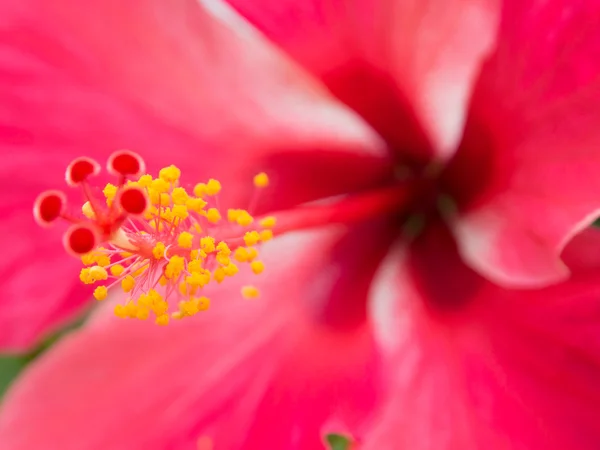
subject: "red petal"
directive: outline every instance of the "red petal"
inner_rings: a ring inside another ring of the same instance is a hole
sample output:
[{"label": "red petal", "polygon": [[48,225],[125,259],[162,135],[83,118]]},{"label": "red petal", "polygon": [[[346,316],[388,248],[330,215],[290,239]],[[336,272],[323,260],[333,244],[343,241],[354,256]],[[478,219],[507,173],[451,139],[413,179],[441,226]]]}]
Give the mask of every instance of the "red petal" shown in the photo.
[{"label": "red petal", "polygon": [[[31,217],[31,206],[39,192],[63,185],[64,169],[71,160],[83,154],[104,162],[115,149],[126,147],[140,152],[153,174],[161,167],[174,164],[183,169],[182,181],[191,184],[214,176],[227,187],[225,195],[241,200],[235,207],[245,204],[242,197],[249,196],[252,176],[273,164],[274,154],[314,155],[313,150],[319,150],[326,161],[303,156],[305,172],[294,188],[295,200],[344,192],[380,181],[383,156],[379,141],[368,127],[329,97],[324,89],[279,53],[245,23],[216,2],[207,5],[181,0],[169,2],[150,0],[77,2],[73,0],[9,0],[0,2],[2,49],[0,58],[0,142],[4,150],[0,156],[0,203],[10,218],[0,236],[7,263],[0,317],[12,318],[13,323],[0,323],[5,341],[26,344],[19,336],[31,336],[29,313],[22,312],[19,302],[30,293],[36,293],[44,324],[52,323],[50,305],[83,304],[84,298],[54,298],[69,292],[78,280],[74,262],[60,249],[60,238],[36,227]],[[61,284],[48,287],[45,277],[28,276],[26,284],[21,276],[24,260],[30,267],[45,266],[47,259],[56,257],[61,276],[49,277]],[[291,184],[283,176],[272,183],[281,204]],[[305,183],[315,173],[325,174],[322,183]],[[333,168],[345,172],[341,180],[331,176]],[[14,336],[5,335],[15,326],[23,330]],[[43,325],[31,320],[37,333]],[[51,256],[36,249],[52,250]]]},{"label": "red petal", "polygon": [[391,143],[402,151],[427,151],[427,148],[409,148],[420,143],[414,130],[405,130],[416,125],[407,123],[414,111],[436,147],[438,155],[446,157],[452,154],[460,137],[473,82],[479,71],[481,62],[494,45],[501,2],[481,0],[437,0],[424,3],[419,1],[367,0],[334,1],[228,0],[242,13],[303,64],[326,81],[333,92],[357,111]]},{"label": "red petal", "polygon": [[[575,273],[570,281],[548,288],[536,290],[506,290],[491,284],[461,263],[447,236],[436,234],[424,237],[409,252],[397,250],[390,258],[380,278],[375,299],[378,305],[380,324],[387,331],[386,346],[395,359],[395,387],[372,432],[364,437],[364,449],[407,448],[418,450],[539,449],[558,450],[562,449],[595,450],[600,439],[598,427],[600,390],[597,380],[600,374],[600,287],[598,271]],[[436,291],[446,291],[446,308],[440,308],[439,298],[426,289],[423,280],[439,279]],[[460,298],[466,299],[459,305],[452,301]],[[422,264],[429,261],[426,274]],[[448,300],[456,307],[449,309]]]},{"label": "red petal", "polygon": [[[541,3],[513,0],[506,2],[504,20],[496,54],[484,68],[473,102],[473,123],[465,130],[468,136],[476,127],[486,131],[490,136],[482,148],[482,142],[462,151],[478,154],[488,151],[491,165],[484,188],[458,225],[460,236],[465,239],[462,251],[472,265],[498,281],[508,284],[543,284],[563,279],[568,273],[557,257],[566,242],[578,231],[591,223],[600,211],[600,151],[600,111],[597,106],[600,100],[599,58],[594,57],[600,48],[600,37],[596,31],[600,22],[600,2],[561,0]],[[462,176],[469,179],[473,173],[462,171]]]},{"label": "red petal", "polygon": [[[311,235],[294,243],[281,242],[281,254],[273,245],[271,254],[265,250],[265,263],[274,270],[260,300],[250,302],[239,297],[238,287],[230,284],[231,290],[220,290],[212,296],[214,308],[198,316],[162,328],[149,323],[125,322],[102,314],[81,330],[62,341],[23,376],[5,399],[0,417],[0,430],[6,450],[52,446],[67,450],[78,448],[83,440],[88,450],[112,448],[116,450],[152,448],[193,449],[199,437],[212,438],[215,450],[280,448],[285,449],[318,449],[321,445],[320,427],[334,415],[354,428],[364,422],[379,394],[379,367],[369,330],[363,327],[351,333],[339,333],[316,325],[308,315],[303,299],[314,271],[326,271],[328,267],[313,258],[283,259],[288,251],[300,251],[309,244],[329,245],[326,240]],[[30,433],[32,420],[40,425],[40,433]],[[287,295],[280,295],[284,284]]]}]

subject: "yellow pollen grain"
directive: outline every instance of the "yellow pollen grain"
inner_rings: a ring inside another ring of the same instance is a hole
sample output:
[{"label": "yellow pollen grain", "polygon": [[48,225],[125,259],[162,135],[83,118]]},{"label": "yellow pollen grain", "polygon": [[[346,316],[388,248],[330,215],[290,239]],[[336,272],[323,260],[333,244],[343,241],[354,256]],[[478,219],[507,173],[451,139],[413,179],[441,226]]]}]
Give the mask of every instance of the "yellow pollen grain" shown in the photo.
[{"label": "yellow pollen grain", "polygon": [[261,227],[266,228],[273,228],[276,224],[276,218],[273,216],[269,216],[264,218],[259,222],[259,223]]},{"label": "yellow pollen grain", "polygon": [[236,264],[231,263],[222,268],[224,269],[225,275],[231,277],[238,273],[239,269]]},{"label": "yellow pollen grain", "polygon": [[170,187],[169,183],[161,178],[157,178],[152,180],[150,188],[151,190],[157,192],[158,194],[165,193],[169,192]]},{"label": "yellow pollen grain", "polygon": [[215,239],[211,236],[205,236],[200,239],[200,247],[204,252],[208,254],[214,252],[216,248],[215,241]]},{"label": "yellow pollen grain", "polygon": [[96,259],[96,262],[98,266],[105,267],[111,264],[110,256],[105,254],[99,254]]},{"label": "yellow pollen grain", "polygon": [[196,298],[195,301],[197,302],[197,306],[200,312],[201,311],[205,311],[209,309],[210,307],[210,299],[206,297],[202,296],[203,297]]},{"label": "yellow pollen grain", "polygon": [[225,278],[226,276],[224,269],[221,267],[216,268],[213,273],[213,278],[216,282],[220,284]]},{"label": "yellow pollen grain", "polygon": [[95,218],[95,214],[93,209],[89,201],[86,201],[82,206],[82,211],[83,215],[89,219],[93,219]]},{"label": "yellow pollen grain", "polygon": [[239,212],[236,218],[236,223],[242,226],[249,226],[254,220],[253,218],[247,211],[243,210],[239,210]]},{"label": "yellow pollen grain", "polygon": [[192,273],[195,272],[199,272],[203,271],[202,262],[201,260],[196,260],[189,261],[187,266],[187,270]]},{"label": "yellow pollen grain", "polygon": [[165,207],[170,205],[171,203],[171,198],[169,194],[167,193],[161,193],[159,197],[159,206]]},{"label": "yellow pollen grain", "polygon": [[108,290],[107,290],[106,286],[100,286],[96,287],[93,293],[94,298],[99,301],[106,299],[108,294]]},{"label": "yellow pollen grain", "polygon": [[239,247],[235,250],[234,254],[234,258],[239,262],[246,262],[248,259],[248,250],[243,247]]},{"label": "yellow pollen grain", "polygon": [[171,195],[172,200],[175,205],[186,205],[186,204],[189,199],[189,197],[185,189],[181,187],[176,187],[178,188],[173,189]]},{"label": "yellow pollen grain", "polygon": [[243,238],[245,243],[247,246],[251,246],[256,244],[260,241],[261,237],[258,231],[253,230],[253,231],[246,232]]},{"label": "yellow pollen grain", "polygon": [[181,274],[185,267],[185,262],[184,258],[177,255],[170,258],[170,260],[166,266],[164,274],[167,279],[177,279]]},{"label": "yellow pollen grain", "polygon": [[259,274],[263,272],[265,268],[264,263],[260,261],[253,261],[250,265],[251,269],[253,272],[253,273],[258,275]]},{"label": "yellow pollen grain", "polygon": [[147,174],[143,175],[138,179],[138,184],[142,187],[143,187],[147,188],[151,186],[152,180],[152,176]]},{"label": "yellow pollen grain", "polygon": [[188,218],[189,216],[188,210],[186,206],[184,205],[174,205],[172,209],[173,216],[179,218],[180,220],[184,220]]},{"label": "yellow pollen grain", "polygon": [[236,223],[237,221],[237,219],[240,214],[241,210],[237,209],[228,209],[227,212],[227,220],[231,222]]},{"label": "yellow pollen grain", "polygon": [[84,265],[91,265],[95,263],[96,259],[94,253],[88,253],[81,256],[81,260]]},{"label": "yellow pollen grain", "polygon": [[123,265],[119,264],[115,264],[114,266],[111,266],[109,270],[110,270],[111,275],[118,277],[123,273],[125,269]]},{"label": "yellow pollen grain", "polygon": [[219,211],[215,208],[209,208],[206,213],[206,217],[209,222],[214,224],[218,223],[221,219],[221,215]]},{"label": "yellow pollen grain", "polygon": [[136,312],[136,318],[139,320],[147,320],[149,317],[150,311],[146,308],[138,308]]},{"label": "yellow pollen grain", "polygon": [[179,246],[183,248],[191,248],[193,243],[193,240],[194,236],[190,233],[185,231],[181,233],[180,234],[177,241]]},{"label": "yellow pollen grain", "polygon": [[159,178],[167,182],[173,183],[179,180],[181,173],[180,169],[173,165],[168,166],[170,167],[165,167],[159,171]]},{"label": "yellow pollen grain", "polygon": [[248,248],[248,257],[247,261],[249,262],[253,261],[257,256],[258,258],[258,250],[255,248]]},{"label": "yellow pollen grain", "polygon": [[168,314],[163,314],[156,317],[155,322],[158,325],[164,326],[168,325],[169,321],[170,318]]},{"label": "yellow pollen grain", "polygon": [[110,183],[108,183],[102,191],[106,199],[107,206],[111,206],[116,194],[118,190],[117,186],[114,185]]},{"label": "yellow pollen grain", "polygon": [[253,180],[254,184],[257,188],[264,188],[268,186],[269,184],[269,178],[267,174],[263,172],[259,173],[259,174],[255,175]]},{"label": "yellow pollen grain", "polygon": [[221,183],[215,179],[211,179],[207,182],[206,187],[206,194],[210,196],[213,196],[218,194],[221,190]]},{"label": "yellow pollen grain", "polygon": [[263,230],[259,233],[260,237],[260,239],[262,242],[266,242],[272,239],[273,239],[273,231],[268,229],[267,230]]},{"label": "yellow pollen grain", "polygon": [[152,253],[155,259],[160,259],[164,257],[165,250],[165,246],[163,242],[157,242],[154,247],[152,251]]},{"label": "yellow pollen grain", "polygon": [[108,273],[104,267],[98,266],[92,266],[89,270],[90,277],[94,279],[95,281],[102,280],[106,280],[108,277]]},{"label": "yellow pollen grain", "polygon": [[197,213],[201,213],[204,212],[204,209],[207,204],[207,202],[200,198],[191,198],[186,201],[186,205],[188,209]]},{"label": "yellow pollen grain", "polygon": [[135,280],[132,275],[127,275],[121,282],[121,286],[124,292],[128,293],[129,292],[134,289],[135,284]]},{"label": "yellow pollen grain", "polygon": [[218,243],[216,247],[216,250],[220,253],[227,256],[231,254],[231,250],[230,249],[226,242],[221,241],[221,242]]},{"label": "yellow pollen grain", "polygon": [[242,287],[241,292],[242,296],[247,299],[254,299],[259,297],[260,296],[260,292],[259,291],[256,287],[252,286],[246,286]]},{"label": "yellow pollen grain", "polygon": [[199,183],[197,184],[196,184],[193,191],[195,196],[200,198],[206,195],[207,195],[207,185],[204,183]]},{"label": "yellow pollen grain", "polygon": [[120,304],[117,304],[114,309],[114,315],[118,317],[123,319],[127,317],[127,312],[124,306]]}]

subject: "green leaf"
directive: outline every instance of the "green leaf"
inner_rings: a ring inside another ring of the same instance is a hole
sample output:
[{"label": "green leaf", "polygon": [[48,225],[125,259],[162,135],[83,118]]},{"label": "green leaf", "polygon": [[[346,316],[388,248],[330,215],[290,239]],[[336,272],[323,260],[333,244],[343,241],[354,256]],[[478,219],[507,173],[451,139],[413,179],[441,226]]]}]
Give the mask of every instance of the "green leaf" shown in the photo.
[{"label": "green leaf", "polygon": [[350,446],[350,440],[344,436],[337,434],[330,434],[326,436],[326,440],[331,450],[348,450]]},{"label": "green leaf", "polygon": [[24,356],[0,356],[0,398],[3,396],[6,390],[15,378],[27,364],[28,358]]}]

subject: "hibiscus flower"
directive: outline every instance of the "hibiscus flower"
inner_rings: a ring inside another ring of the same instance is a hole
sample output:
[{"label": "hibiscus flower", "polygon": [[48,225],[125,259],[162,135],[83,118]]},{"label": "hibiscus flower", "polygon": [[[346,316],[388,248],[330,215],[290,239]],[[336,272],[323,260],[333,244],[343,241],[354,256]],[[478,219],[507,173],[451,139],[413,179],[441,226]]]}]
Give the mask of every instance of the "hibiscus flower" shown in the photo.
[{"label": "hibiscus flower", "polygon": [[[598,236],[585,233],[562,252],[570,238],[589,223],[599,205],[595,195],[595,72],[587,57],[595,47],[585,35],[593,31],[598,12],[594,3],[505,3],[498,34],[499,5],[484,1],[346,3],[335,6],[319,2],[297,4],[235,3],[236,7],[287,52],[288,56],[220,2],[162,4],[147,0],[125,6],[110,2],[84,7],[65,0],[51,5],[33,1],[5,6],[18,55],[64,57],[75,74],[93,76],[105,63],[107,74],[93,83],[107,84],[134,105],[141,104],[198,145],[197,153],[155,150],[156,142],[145,141],[159,161],[172,156],[180,166],[200,167],[234,188],[229,203],[248,201],[238,182],[262,169],[273,175],[272,193],[260,205],[260,211],[286,210],[287,230],[314,229],[279,237],[265,248],[266,275],[261,298],[251,304],[237,298],[235,282],[210,294],[216,306],[208,313],[163,329],[140,323],[119,322],[102,308],[84,328],[63,341],[29,370],[7,397],[0,420],[6,448],[80,448],[79,430],[87,448],[320,448],[322,430],[345,427],[368,448],[593,448],[599,439],[594,430],[598,393],[593,382],[597,369],[597,263],[589,254]],[[35,34],[14,33],[27,25],[56,37],[56,49]],[[174,62],[167,75],[150,70],[165,57]],[[45,433],[30,434],[30,424],[44,422]],[[118,43],[105,37],[122,23]],[[318,198],[329,200],[310,206],[295,206]]]}]

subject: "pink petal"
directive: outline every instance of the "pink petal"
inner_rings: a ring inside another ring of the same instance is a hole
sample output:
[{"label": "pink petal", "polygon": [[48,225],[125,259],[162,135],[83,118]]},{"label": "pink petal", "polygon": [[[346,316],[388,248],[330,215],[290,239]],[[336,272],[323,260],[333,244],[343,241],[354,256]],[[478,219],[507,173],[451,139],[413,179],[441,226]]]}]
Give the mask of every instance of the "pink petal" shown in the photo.
[{"label": "pink petal", "polygon": [[[456,226],[463,255],[471,265],[502,284],[512,285],[540,285],[564,279],[569,273],[557,256],[571,237],[597,217],[600,207],[600,198],[596,194],[600,189],[600,133],[598,129],[600,114],[597,106],[600,99],[600,81],[597,55],[600,48],[597,26],[600,21],[600,2],[562,0],[550,2],[523,2],[515,0],[506,2],[503,26],[497,52],[484,69],[473,99],[472,123],[467,125],[466,136],[479,134],[478,144],[460,150],[472,154],[481,153],[483,144],[490,153],[486,177],[486,185]],[[472,177],[471,173],[463,173],[462,177]]]},{"label": "pink petal", "polygon": [[[256,282],[262,289],[262,298],[252,301],[240,299],[236,279],[211,296],[213,307],[205,314],[161,328],[149,323],[123,322],[102,313],[84,328],[64,340],[32,366],[6,397],[0,417],[0,431],[5,449],[43,448],[80,449],[83,441],[87,449],[192,449],[200,437],[212,439],[215,450],[280,448],[284,449],[322,449],[321,428],[333,418],[358,430],[371,412],[379,394],[379,363],[368,326],[364,324],[351,333],[339,332],[318,324],[308,314],[307,304],[329,294],[327,290],[314,291],[310,283],[316,273],[334,273],[319,254],[303,257],[301,252],[313,248],[325,248],[338,240],[338,234],[283,238],[265,257],[265,263],[271,272],[266,280]],[[30,423],[38,423],[38,432],[31,433]]]},{"label": "pink petal", "polygon": [[461,135],[467,103],[482,60],[493,47],[501,2],[481,0],[423,1],[358,0],[327,2],[318,1],[242,0],[228,0],[243,14],[302,63],[324,79],[332,91],[357,111],[394,146],[403,152],[427,151],[427,148],[409,148],[421,144],[410,121],[414,112],[435,146],[439,156],[447,157],[452,154]]},{"label": "pink petal", "polygon": [[[3,299],[0,305],[0,349],[20,350],[29,346],[50,329],[80,309],[87,299],[73,284],[77,278],[74,262],[63,255],[57,230],[50,233],[35,226],[31,216],[32,201],[41,190],[64,187],[64,168],[74,158],[83,154],[98,158],[102,164],[115,149],[130,148],[142,154],[154,174],[159,167],[173,163],[183,168],[185,183],[191,184],[212,176],[219,177],[226,188],[225,199],[236,196],[244,207],[251,193],[251,176],[264,169],[274,171],[293,160],[303,176],[273,177],[274,194],[263,205],[296,201],[358,189],[379,180],[387,158],[377,137],[354,115],[330,97],[325,90],[225,6],[215,1],[207,5],[181,0],[166,2],[155,0],[77,2],[73,1],[9,0],[0,4],[0,144],[4,148],[0,160],[0,200],[4,219],[0,243],[6,254],[1,268]],[[319,184],[305,182],[318,174]],[[339,172],[337,177],[330,176],[334,166]]]},{"label": "pink petal", "polygon": [[[462,263],[448,236],[435,231],[418,242],[412,250],[397,249],[382,271],[374,298],[379,306],[379,320],[394,336],[387,336],[387,348],[395,357],[395,387],[372,432],[364,437],[364,449],[407,448],[416,450],[541,449],[596,449],[600,438],[598,427],[600,392],[597,380],[600,375],[600,286],[597,271],[574,272],[572,280],[551,287],[537,290],[505,290],[486,281]],[[446,302],[442,303],[423,287],[422,280],[452,279],[454,285],[443,281],[437,290],[446,289]],[[455,302],[470,289],[470,293],[464,302]],[[422,261],[429,261],[427,273],[423,273]]]}]

